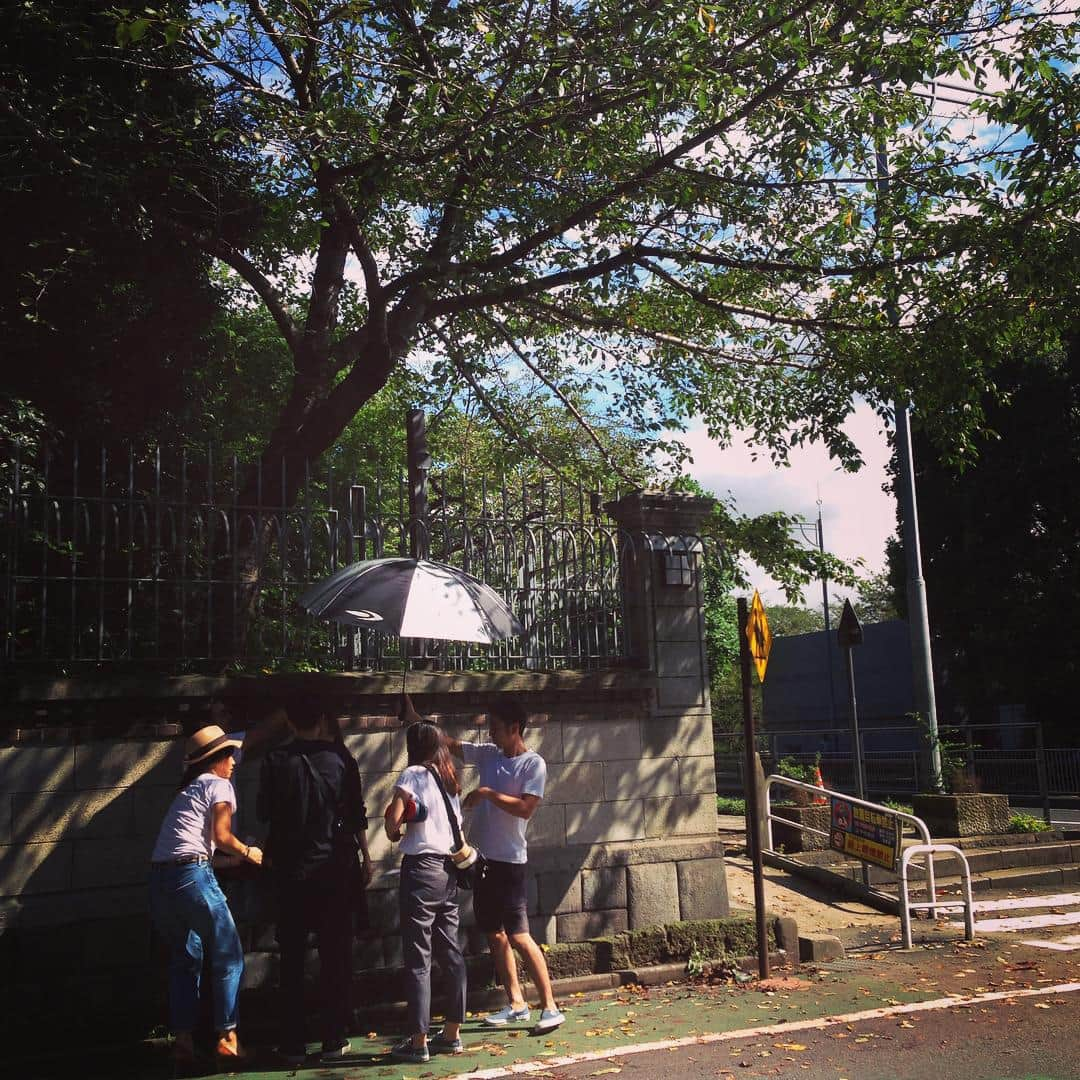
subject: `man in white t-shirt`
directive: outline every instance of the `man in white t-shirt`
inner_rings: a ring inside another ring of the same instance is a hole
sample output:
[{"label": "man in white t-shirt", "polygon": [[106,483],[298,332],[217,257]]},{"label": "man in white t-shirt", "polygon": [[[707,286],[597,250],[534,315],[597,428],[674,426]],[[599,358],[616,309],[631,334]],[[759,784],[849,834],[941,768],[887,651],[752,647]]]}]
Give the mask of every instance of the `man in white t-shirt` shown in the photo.
[{"label": "man in white t-shirt", "polygon": [[[504,1026],[511,1022],[528,1023],[531,1014],[520,987],[513,950],[519,951],[541,996],[541,1013],[535,1031],[553,1030],[565,1021],[556,1005],[544,954],[530,933],[527,914],[527,823],[543,799],[546,781],[546,764],[541,756],[527,747],[523,738],[527,722],[525,710],[515,701],[495,704],[488,710],[490,744],[463,743],[448,737],[446,743],[453,754],[479,770],[479,786],[464,798],[463,808],[473,811],[468,840],[487,858],[487,870],[474,888],[474,912],[478,928],[487,935],[497,974],[508,995],[508,1006],[483,1018],[489,1026]],[[413,712],[411,703],[407,702],[407,712]]]}]

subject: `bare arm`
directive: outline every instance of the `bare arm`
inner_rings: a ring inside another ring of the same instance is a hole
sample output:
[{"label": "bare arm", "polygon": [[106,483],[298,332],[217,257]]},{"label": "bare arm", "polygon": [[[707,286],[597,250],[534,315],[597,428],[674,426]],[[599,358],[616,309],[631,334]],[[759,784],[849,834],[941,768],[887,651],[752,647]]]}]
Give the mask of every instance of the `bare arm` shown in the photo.
[{"label": "bare arm", "polygon": [[468,794],[465,799],[463,805],[464,809],[472,809],[481,801],[487,800],[499,809],[513,816],[527,820],[531,818],[542,801],[541,797],[535,795],[527,794],[520,796],[513,796],[501,793],[489,787],[478,787]]},{"label": "bare arm", "polygon": [[[413,723],[419,722],[423,719],[417,712],[408,694],[403,694],[401,709],[399,715],[403,726],[407,726]],[[463,753],[461,747],[461,742],[444,732],[444,737],[446,745],[451,754],[459,759],[463,760]]]},{"label": "bare arm", "polygon": [[279,706],[245,733],[242,750],[246,760],[254,759],[285,738],[289,731],[286,710]]},{"label": "bare arm", "polygon": [[245,859],[257,865],[262,864],[262,851],[258,847],[246,845],[234,836],[231,829],[232,811],[230,804],[219,802],[212,806],[212,823],[214,840],[217,848]]},{"label": "bare arm", "polygon": [[401,788],[395,788],[394,794],[384,813],[384,826],[387,836],[393,843],[401,840],[401,825],[405,818],[406,806],[406,796]]}]

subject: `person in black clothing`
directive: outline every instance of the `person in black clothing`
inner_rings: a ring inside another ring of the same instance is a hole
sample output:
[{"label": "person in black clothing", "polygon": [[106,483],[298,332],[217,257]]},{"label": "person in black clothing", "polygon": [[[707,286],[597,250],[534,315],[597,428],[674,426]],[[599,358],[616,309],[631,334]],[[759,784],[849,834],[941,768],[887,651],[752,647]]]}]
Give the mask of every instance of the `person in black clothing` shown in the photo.
[{"label": "person in black clothing", "polygon": [[[270,822],[265,852],[278,891],[278,939],[281,951],[280,981],[283,1003],[281,1054],[288,1064],[301,1064],[305,1057],[303,978],[305,944],[309,929],[317,932],[320,966],[322,1060],[338,1060],[351,1050],[346,1034],[350,1000],[352,921],[356,889],[370,881],[371,868],[366,839],[367,820],[358,766],[341,739],[329,739],[325,712],[302,706],[289,708],[290,721],[297,738],[269,754],[262,767],[257,803],[259,819]],[[364,857],[362,882],[356,874],[358,848]]]}]

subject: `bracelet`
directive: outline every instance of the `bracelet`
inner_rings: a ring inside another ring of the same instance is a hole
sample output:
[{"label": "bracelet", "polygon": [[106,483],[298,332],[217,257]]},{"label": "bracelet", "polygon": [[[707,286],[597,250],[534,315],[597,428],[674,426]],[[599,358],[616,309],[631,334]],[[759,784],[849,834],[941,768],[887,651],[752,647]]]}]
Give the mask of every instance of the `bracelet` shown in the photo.
[{"label": "bracelet", "polygon": [[245,849],[242,856],[246,861],[249,857],[250,851],[250,846],[245,844]]}]

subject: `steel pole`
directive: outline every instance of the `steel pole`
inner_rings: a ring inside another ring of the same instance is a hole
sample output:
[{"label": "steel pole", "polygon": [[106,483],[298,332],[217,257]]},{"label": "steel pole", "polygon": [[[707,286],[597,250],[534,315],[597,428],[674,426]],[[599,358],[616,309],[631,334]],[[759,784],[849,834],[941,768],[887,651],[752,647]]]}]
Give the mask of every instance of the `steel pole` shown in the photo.
[{"label": "steel pole", "polygon": [[[918,711],[926,720],[931,786],[940,791],[942,776],[930,633],[918,524],[917,500],[909,414],[910,404],[906,394],[898,390],[894,404],[898,468],[896,488],[900,510],[902,544],[905,556],[909,630],[911,643],[915,700]],[[879,222],[881,215],[881,200],[889,193],[890,183],[887,147],[879,133],[876,150],[876,189]],[[885,311],[890,324],[894,329],[900,324],[900,318],[894,288],[890,286]]]},{"label": "steel pole", "polygon": [[740,596],[737,601],[737,608],[743,707],[747,814],[749,819],[749,840],[753,874],[759,973],[761,979],[768,978],[770,972],[766,921],[762,854],[760,841],[759,804],[760,793],[755,762],[755,739],[751,677],[750,673],[751,659],[747,635],[748,607],[746,599]]},{"label": "steel pole", "polygon": [[[836,726],[836,700],[832,659],[832,643],[831,620],[829,608],[828,580],[824,572],[821,579],[823,599],[823,616],[826,645],[828,680],[829,684],[830,724]],[[817,522],[817,534],[819,553],[824,556],[823,522],[819,503]]]}]

